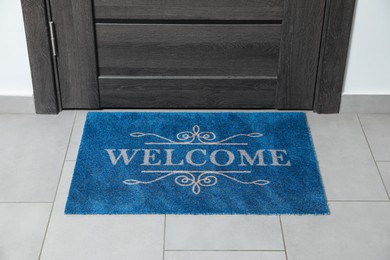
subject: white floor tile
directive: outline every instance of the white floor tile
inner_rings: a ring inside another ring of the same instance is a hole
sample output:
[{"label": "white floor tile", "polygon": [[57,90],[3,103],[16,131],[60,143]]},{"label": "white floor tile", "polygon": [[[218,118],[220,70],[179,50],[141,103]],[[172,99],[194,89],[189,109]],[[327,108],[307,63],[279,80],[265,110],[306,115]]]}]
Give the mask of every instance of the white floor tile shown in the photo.
[{"label": "white floor tile", "polygon": [[372,152],[374,156],[376,161],[390,161],[390,114],[359,114],[359,117],[371,148]]},{"label": "white floor tile", "polygon": [[385,186],[388,192],[390,192],[390,162],[377,162],[378,167],[382,176]]},{"label": "white floor tile", "polygon": [[164,225],[164,215],[64,215],[64,210],[68,192],[74,167],[75,162],[66,162],[54,207],[42,253],[42,260],[104,260],[108,259],[112,260],[119,259],[156,260],[161,260],[163,255]]},{"label": "white floor tile", "polygon": [[225,251],[208,252],[202,251],[195,251],[197,252],[191,251],[166,251],[164,260],[286,260],[285,252],[254,252],[232,251],[229,252]]},{"label": "white floor tile", "polygon": [[75,161],[77,158],[78,152],[80,145],[82,137],[85,122],[88,111],[77,111],[77,113],[72,133],[70,141],[68,150],[66,156],[66,160],[69,161]]},{"label": "white floor tile", "polygon": [[66,111],[56,115],[0,115],[0,202],[52,202],[54,198],[67,148],[74,120],[75,112],[71,111]]},{"label": "white floor tile", "polygon": [[51,203],[0,203],[0,260],[33,260],[38,259],[42,245],[52,205]]},{"label": "white floor tile", "polygon": [[388,200],[383,184],[360,125],[357,115],[353,114],[321,115],[308,113],[308,119],[319,164],[320,171],[322,176],[328,200]]},{"label": "white floor tile", "polygon": [[200,215],[196,216],[178,215],[168,215],[166,222],[166,231],[165,248],[168,250],[283,250],[284,248],[279,219],[279,216],[232,215],[219,216],[213,215]]},{"label": "white floor tile", "polygon": [[390,260],[390,202],[347,202],[349,203],[338,202],[330,203],[331,215],[327,216],[282,216],[282,222],[286,244],[287,256],[289,260],[327,260],[331,259],[338,260],[350,259],[357,260]]}]

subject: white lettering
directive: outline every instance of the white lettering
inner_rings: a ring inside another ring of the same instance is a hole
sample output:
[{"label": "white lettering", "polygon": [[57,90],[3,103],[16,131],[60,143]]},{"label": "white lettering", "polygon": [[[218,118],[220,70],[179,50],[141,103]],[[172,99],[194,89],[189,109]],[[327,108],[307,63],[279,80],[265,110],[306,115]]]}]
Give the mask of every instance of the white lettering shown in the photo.
[{"label": "white lettering", "polygon": [[246,166],[248,165],[244,163],[244,159],[252,166],[253,166],[256,160],[257,159],[258,159],[258,163],[255,165],[259,166],[263,166],[267,165],[264,162],[264,153],[263,155],[264,150],[257,150],[253,158],[251,158],[247,152],[248,151],[242,150],[238,150],[239,154],[240,152],[241,164],[240,162],[239,166]]},{"label": "white lettering", "polygon": [[[227,150],[226,150],[220,149],[222,150],[217,150],[212,152],[210,155],[210,161],[214,164],[218,166],[227,166],[229,165],[233,162],[235,158],[233,153]],[[228,156],[228,160],[225,164],[221,164],[216,161],[216,155],[221,152],[223,152],[227,154]]]},{"label": "white lettering", "polygon": [[287,162],[285,157],[287,154],[286,150],[270,150],[272,149],[268,150],[271,152],[272,158],[272,162],[271,166],[291,166],[291,163],[288,159]]},{"label": "white lettering", "polygon": [[133,153],[129,159],[127,152],[130,149],[119,149],[120,153],[118,157],[117,158],[114,154],[114,151],[116,151],[116,149],[105,149],[105,150],[108,154],[113,165],[116,165],[118,161],[122,158],[123,158],[125,165],[127,165],[131,162],[134,157],[140,150],[141,149],[132,149]]},{"label": "white lettering", "polygon": [[[160,150],[156,149],[143,149],[144,153],[144,162],[140,165],[148,166],[161,165],[161,160],[157,160],[159,161],[153,163],[153,161],[155,161],[156,154],[160,154]],[[150,153],[152,152],[156,152],[154,154]]]},{"label": "white lettering", "polygon": [[166,150],[166,163],[163,165],[173,166],[177,166],[184,165],[184,161],[182,160],[178,163],[176,164],[172,162],[172,153],[176,150],[172,149],[164,149],[165,152]]},{"label": "white lettering", "polygon": [[206,155],[206,150],[199,149],[195,149],[190,151],[189,151],[186,156],[186,161],[190,164],[194,166],[202,166],[206,164],[206,160],[205,160],[201,163],[197,163],[193,162],[193,161],[192,157],[193,153],[198,151],[204,155]]}]

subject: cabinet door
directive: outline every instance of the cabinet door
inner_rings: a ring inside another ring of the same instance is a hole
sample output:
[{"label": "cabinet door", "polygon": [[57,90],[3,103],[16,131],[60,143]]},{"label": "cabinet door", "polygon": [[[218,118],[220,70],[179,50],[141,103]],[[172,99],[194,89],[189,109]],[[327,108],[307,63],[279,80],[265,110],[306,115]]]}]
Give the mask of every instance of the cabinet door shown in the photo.
[{"label": "cabinet door", "polygon": [[96,0],[92,1],[76,0],[52,0],[53,16],[56,25],[59,49],[58,62],[61,96],[63,108],[257,108],[312,109],[319,52],[325,0],[249,0],[245,1],[229,0]]}]

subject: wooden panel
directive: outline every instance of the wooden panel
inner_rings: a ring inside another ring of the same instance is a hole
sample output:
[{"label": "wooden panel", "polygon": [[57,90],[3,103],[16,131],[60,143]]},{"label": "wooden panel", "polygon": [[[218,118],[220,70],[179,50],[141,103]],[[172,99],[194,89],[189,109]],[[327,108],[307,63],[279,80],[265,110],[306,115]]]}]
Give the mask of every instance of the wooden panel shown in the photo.
[{"label": "wooden panel", "polygon": [[326,15],[324,23],[324,29],[321,47],[320,62],[318,72],[316,97],[314,105],[314,111],[321,113],[335,113],[339,112],[344,76],[349,43],[350,33],[353,19],[355,0],[345,0],[341,1],[333,0],[327,0],[326,11]]},{"label": "wooden panel", "polygon": [[100,75],[163,76],[277,76],[280,39],[280,25],[249,25],[211,24],[213,25],[199,24],[195,25],[191,24],[180,25],[176,24],[97,24],[97,37]]},{"label": "wooden panel", "polygon": [[101,98],[101,106],[107,108],[124,107],[131,108],[270,108],[274,107],[275,94],[277,79],[249,79],[241,78],[233,79],[211,78],[200,78],[182,77],[170,78],[152,77],[146,78],[136,77],[130,78],[100,77],[99,81]]},{"label": "wooden panel", "polygon": [[277,93],[277,108],[284,109],[312,109],[314,96],[317,69],[321,37],[325,0],[285,0],[285,14],[283,23],[279,75],[279,83]]},{"label": "wooden panel", "polygon": [[282,19],[283,11],[283,0],[248,0],[244,1],[230,0],[170,0],[166,1],[160,0],[95,0],[95,17],[98,19],[176,19],[213,20],[275,20]]},{"label": "wooden panel", "polygon": [[49,34],[47,26],[48,22],[47,20],[45,0],[21,0],[22,6],[29,56],[34,93],[34,97],[36,113],[41,114],[55,114],[59,112],[59,108],[53,68],[53,64],[50,47]]},{"label": "wooden panel", "polygon": [[53,18],[55,22],[58,42],[58,62],[60,85],[61,95],[63,108],[99,108],[99,102],[97,70],[95,44],[92,5],[91,1],[81,0],[51,0]]}]

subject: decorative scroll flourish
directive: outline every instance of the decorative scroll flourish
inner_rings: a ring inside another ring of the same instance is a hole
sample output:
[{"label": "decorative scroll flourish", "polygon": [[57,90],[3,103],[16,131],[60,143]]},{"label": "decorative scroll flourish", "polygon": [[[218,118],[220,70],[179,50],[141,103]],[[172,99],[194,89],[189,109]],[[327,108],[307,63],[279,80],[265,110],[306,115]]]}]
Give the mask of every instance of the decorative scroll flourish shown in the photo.
[{"label": "decorative scroll flourish", "polygon": [[248,145],[248,143],[236,143],[226,142],[237,137],[242,136],[256,138],[263,136],[263,134],[256,132],[245,134],[242,133],[234,135],[219,141],[214,141],[217,137],[215,133],[207,131],[201,132],[200,127],[196,125],[192,127],[192,131],[187,131],[179,132],[176,136],[176,141],[159,135],[154,133],[149,133],[135,132],[130,134],[131,137],[137,137],[153,136],[165,141],[167,142],[148,142],[144,144],[148,144],[169,145],[175,144],[173,145]]},{"label": "decorative scroll flourish", "polygon": [[246,185],[253,185],[262,186],[266,185],[271,182],[267,180],[257,180],[248,182],[237,179],[228,175],[230,173],[251,173],[248,171],[199,171],[200,174],[193,174],[197,171],[142,171],[145,172],[164,173],[166,174],[155,179],[148,181],[142,181],[134,179],[130,179],[123,181],[124,184],[131,185],[138,185],[143,184],[145,185],[153,183],[174,175],[176,176],[174,180],[176,184],[185,187],[191,187],[194,194],[197,195],[201,192],[201,187],[208,187],[215,186],[218,182],[218,176],[221,176],[241,184]]}]

